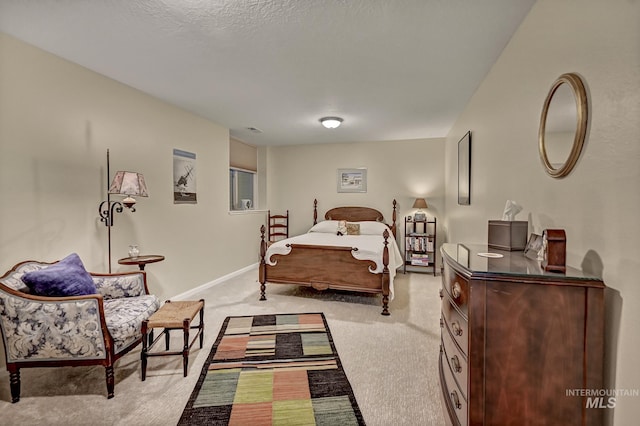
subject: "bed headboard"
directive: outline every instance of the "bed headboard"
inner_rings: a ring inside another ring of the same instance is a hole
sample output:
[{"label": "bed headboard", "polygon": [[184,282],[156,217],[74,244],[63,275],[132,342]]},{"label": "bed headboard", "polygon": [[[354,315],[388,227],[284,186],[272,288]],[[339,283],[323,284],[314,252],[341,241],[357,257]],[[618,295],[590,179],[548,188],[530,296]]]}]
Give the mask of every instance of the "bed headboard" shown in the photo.
[{"label": "bed headboard", "polygon": [[382,213],[375,209],[366,207],[337,207],[331,209],[325,213],[325,220],[344,220],[352,222],[363,221],[374,221],[383,222],[384,220]]},{"label": "bed headboard", "polygon": [[[350,207],[338,207],[328,210],[325,214],[325,220],[344,220],[352,222],[363,221],[375,221],[385,223],[383,214],[379,211],[375,209],[367,207],[360,207],[352,206]],[[392,224],[387,224],[395,237],[396,232],[396,207],[397,203],[394,198],[393,204]],[[314,226],[317,222],[317,198],[314,202]]]}]

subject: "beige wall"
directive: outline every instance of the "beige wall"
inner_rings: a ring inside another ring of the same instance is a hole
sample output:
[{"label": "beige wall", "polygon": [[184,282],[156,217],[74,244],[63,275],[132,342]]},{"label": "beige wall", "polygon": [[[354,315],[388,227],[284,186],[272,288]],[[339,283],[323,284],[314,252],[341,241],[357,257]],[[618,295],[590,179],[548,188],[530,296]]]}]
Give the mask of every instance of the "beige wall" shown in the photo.
[{"label": "beige wall", "polygon": [[[607,295],[606,355],[607,387],[621,389],[640,389],[640,370],[636,367],[640,346],[640,310],[635,307],[640,295],[637,274],[640,269],[640,222],[637,217],[640,208],[640,2],[624,0],[539,0],[535,5],[452,129],[446,143],[446,213],[449,241],[487,242],[487,219],[500,219],[506,199],[515,200],[525,208],[516,219],[529,220],[530,230],[539,233],[545,228],[565,228],[567,235],[568,264],[602,275],[610,290]],[[584,77],[592,106],[590,132],[584,152],[573,173],[564,179],[554,179],[546,175],[538,155],[537,134],[541,109],[547,93],[555,79],[565,72],[577,72]],[[458,206],[456,198],[456,142],[468,129],[473,133],[471,206]],[[618,397],[616,410],[606,410],[610,422],[612,415],[618,425],[635,424],[640,416],[640,400],[636,397]]]},{"label": "beige wall", "polygon": [[[103,272],[107,271],[107,249],[106,228],[98,219],[98,205],[106,196],[106,150],[110,149],[112,175],[117,169],[143,172],[149,189],[150,198],[140,199],[135,213],[127,212],[115,216],[112,232],[113,270],[128,270],[132,268],[118,265],[116,259],[127,256],[128,244],[137,243],[143,253],[164,254],[167,260],[147,267],[150,289],[162,298],[171,297],[257,262],[257,252],[246,248],[258,245],[258,228],[264,221],[264,214],[228,215],[228,177],[229,135],[227,129],[167,104],[140,92],[4,35],[0,35],[0,189],[3,201],[0,205],[0,270],[5,271],[19,261],[30,259],[53,261],[77,251],[88,270]],[[198,203],[194,205],[173,205],[172,151],[174,147],[196,153]]]},{"label": "beige wall", "polygon": [[[390,224],[392,217],[392,202],[395,198],[398,204],[397,221],[402,224],[403,217],[416,211],[411,207],[416,197],[425,197],[429,207],[426,214],[441,219],[444,211],[444,139],[421,139],[415,140],[305,145],[269,147],[268,166],[269,203],[272,209],[283,211],[289,208],[291,215],[291,230],[294,235],[308,230],[313,221],[313,200],[317,198],[319,219],[323,219],[325,212],[332,207],[353,205],[373,207],[381,211]],[[361,168],[367,168],[367,193],[337,193],[337,168]]]}]

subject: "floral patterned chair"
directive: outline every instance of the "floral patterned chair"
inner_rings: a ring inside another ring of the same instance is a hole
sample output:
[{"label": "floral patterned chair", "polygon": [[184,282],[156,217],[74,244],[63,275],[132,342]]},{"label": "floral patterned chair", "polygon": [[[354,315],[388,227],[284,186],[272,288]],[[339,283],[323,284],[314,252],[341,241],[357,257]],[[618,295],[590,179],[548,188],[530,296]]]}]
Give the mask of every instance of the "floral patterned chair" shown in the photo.
[{"label": "floral patterned chair", "polygon": [[20,369],[28,367],[104,365],[106,372],[107,398],[114,397],[114,362],[142,341],[141,322],[149,318],[161,305],[156,295],[149,295],[144,271],[113,274],[89,274],[98,293],[76,296],[54,297],[35,295],[22,279],[25,274],[43,269],[56,264],[36,261],[26,261],[18,264],[0,278],[0,327],[4,342],[7,369],[10,374],[10,383],[12,402],[20,401]]}]

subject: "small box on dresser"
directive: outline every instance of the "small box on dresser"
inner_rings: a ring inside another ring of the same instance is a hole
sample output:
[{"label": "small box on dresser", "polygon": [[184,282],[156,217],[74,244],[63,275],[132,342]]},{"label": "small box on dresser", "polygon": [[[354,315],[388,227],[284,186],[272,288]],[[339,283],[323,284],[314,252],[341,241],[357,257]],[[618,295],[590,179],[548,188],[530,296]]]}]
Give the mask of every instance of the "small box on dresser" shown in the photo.
[{"label": "small box on dresser", "polygon": [[513,251],[524,250],[527,244],[528,222],[526,221],[516,221],[488,220],[488,246],[491,248]]}]

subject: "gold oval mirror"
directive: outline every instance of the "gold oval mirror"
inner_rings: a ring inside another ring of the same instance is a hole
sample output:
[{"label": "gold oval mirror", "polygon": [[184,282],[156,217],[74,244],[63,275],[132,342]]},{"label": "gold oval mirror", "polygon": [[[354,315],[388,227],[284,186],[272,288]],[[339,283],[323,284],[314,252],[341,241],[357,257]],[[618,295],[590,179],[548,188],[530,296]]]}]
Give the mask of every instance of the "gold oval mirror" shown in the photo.
[{"label": "gold oval mirror", "polygon": [[582,150],[586,136],[588,120],[588,105],[585,87],[580,76],[574,73],[568,73],[562,75],[554,82],[545,100],[541,116],[539,131],[539,154],[548,174],[556,178],[564,177],[569,174],[577,162]]}]

